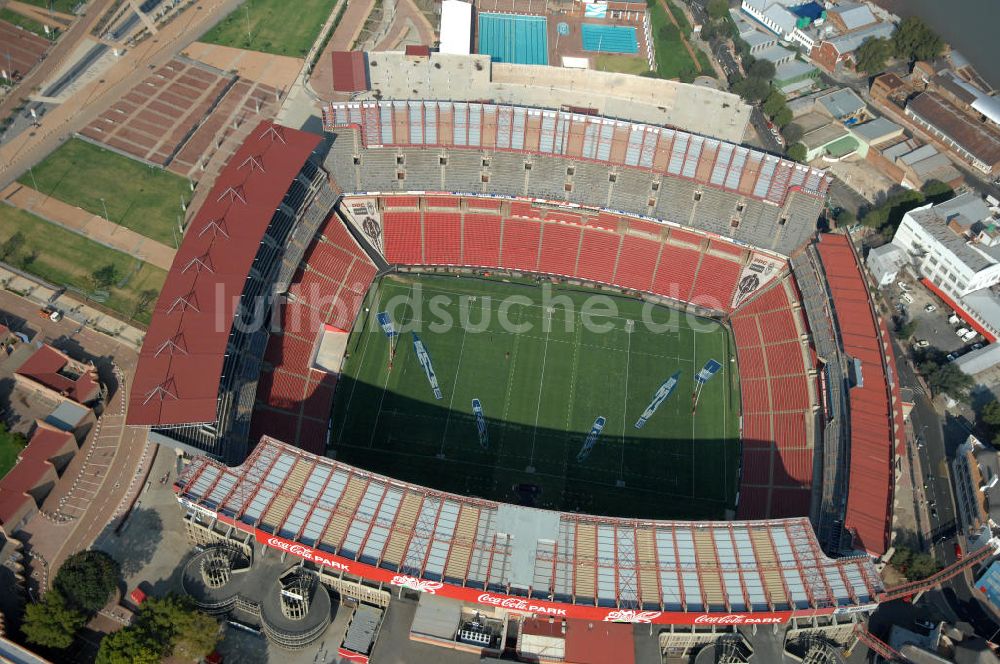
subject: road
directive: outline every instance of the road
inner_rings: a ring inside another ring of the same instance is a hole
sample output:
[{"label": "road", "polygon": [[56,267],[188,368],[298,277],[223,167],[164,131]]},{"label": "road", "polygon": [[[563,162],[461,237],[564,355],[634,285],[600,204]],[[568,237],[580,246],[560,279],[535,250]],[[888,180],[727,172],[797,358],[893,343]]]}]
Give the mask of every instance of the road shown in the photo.
[{"label": "road", "polygon": [[[47,87],[42,90],[41,96],[50,97],[56,97],[78,78],[103,56],[107,53],[109,46],[103,42],[98,42],[91,48],[61,76]],[[5,133],[4,139],[8,140],[30,127],[35,123],[30,112],[34,111],[36,118],[41,118],[55,105],[41,102],[31,102],[15,120]],[[120,24],[114,31],[106,35],[107,40],[117,42],[122,40],[140,20],[138,14],[133,10],[125,21]],[[162,0],[146,0],[140,7],[141,11],[148,12],[155,8]]]},{"label": "road", "polygon": [[[931,546],[935,557],[943,567],[956,561],[955,546],[958,534],[956,509],[950,476],[950,466],[956,448],[968,435],[956,421],[950,421],[944,426],[930,399],[923,389],[907,359],[906,351],[893,339],[897,374],[900,386],[914,389],[915,404],[910,414],[922,470],[930,522]],[[996,632],[997,626],[989,614],[974,597],[965,575],[960,575],[942,585],[940,590],[927,593],[925,602],[936,610],[936,615],[928,617],[954,620],[957,616],[972,624],[978,634],[988,637]],[[888,614],[893,616],[898,609],[886,604]]]},{"label": "road", "polygon": [[766,119],[763,113],[757,105],[752,106],[751,121],[754,128],[766,150],[775,154],[780,155],[784,155],[784,147],[771,132]]}]

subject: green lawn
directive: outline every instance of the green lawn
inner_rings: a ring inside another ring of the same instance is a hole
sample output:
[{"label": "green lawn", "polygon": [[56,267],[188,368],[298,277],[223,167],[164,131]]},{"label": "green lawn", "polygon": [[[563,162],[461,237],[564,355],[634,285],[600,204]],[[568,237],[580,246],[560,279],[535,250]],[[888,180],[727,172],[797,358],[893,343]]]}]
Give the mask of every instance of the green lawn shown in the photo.
[{"label": "green lawn", "polygon": [[37,6],[47,10],[51,8],[54,11],[68,14],[72,14],[75,7],[80,4],[81,0],[21,0],[27,4]]},{"label": "green lawn", "polygon": [[104,216],[103,198],[109,220],[169,246],[175,246],[175,235],[172,229],[177,229],[177,216],[185,214],[180,206],[180,200],[190,201],[191,192],[188,180],[159,168],[150,166],[76,138],[65,143],[34,168],[33,173],[25,172],[18,181],[27,186],[36,186],[45,194],[98,215]]},{"label": "green lawn", "polygon": [[0,479],[16,464],[18,455],[24,448],[26,441],[22,434],[12,433],[8,430],[5,423],[0,423]]},{"label": "green lawn", "polygon": [[160,292],[167,274],[164,270],[138,260],[124,253],[114,250],[12,206],[0,204],[0,247],[18,231],[25,238],[24,243],[14,254],[6,258],[6,262],[52,283],[89,292],[94,289],[90,276],[92,272],[107,265],[114,265],[120,279],[109,291],[107,300],[101,303],[128,319],[134,314],[137,321],[149,323],[151,303],[142,311],[136,313],[136,301],[144,291]]},{"label": "green lawn", "polygon": [[597,56],[596,69],[600,71],[607,71],[638,75],[645,73],[649,71],[649,66],[647,60],[643,57],[639,57],[630,55],[612,54],[601,54]]},{"label": "green lawn", "polygon": [[[647,4],[650,14],[651,26],[658,77],[668,79],[679,79],[685,82],[690,82],[698,73],[698,67],[685,47],[680,35],[680,31],[673,23],[659,0],[648,0]],[[682,27],[687,24],[683,19],[683,15],[678,9],[674,13]]]},{"label": "green lawn", "polygon": [[[723,326],[701,318],[692,323],[682,313],[663,307],[650,307],[650,317],[662,326],[656,332],[643,324],[643,304],[637,300],[607,297],[587,326],[582,307],[594,292],[559,287],[550,295],[572,303],[574,314],[560,301],[547,308],[540,286],[447,276],[399,275],[385,278],[368,293],[369,315],[353,331],[334,406],[331,444],[336,458],[402,479],[453,492],[556,509],[645,518],[721,519],[735,504],[738,465],[737,378],[731,371],[729,334]],[[634,425],[662,383],[679,370],[680,384],[641,430]],[[710,359],[717,359],[725,368],[704,387],[696,414],[692,414],[693,375]],[[426,346],[443,398],[437,401],[414,350],[410,324]],[[373,318],[379,311],[387,311],[400,331],[390,372],[390,342]],[[598,416],[607,421],[590,454],[581,461],[578,454]],[[471,400],[480,399],[487,423],[488,444],[481,445]],[[541,491],[531,499],[519,485],[536,485]],[[501,324],[504,313],[511,324],[531,329],[517,329]],[[615,315],[608,315],[608,303],[616,308]],[[456,325],[440,325],[449,316]]]},{"label": "green lawn", "polygon": [[44,38],[50,38],[45,33],[42,23],[22,15],[4,7],[0,9],[0,20],[5,21]]},{"label": "green lawn", "polygon": [[[285,0],[247,0],[232,12],[200,39],[205,42],[287,56],[305,57],[336,3],[336,0],[299,0],[292,2]],[[248,17],[250,34],[248,39]]]}]

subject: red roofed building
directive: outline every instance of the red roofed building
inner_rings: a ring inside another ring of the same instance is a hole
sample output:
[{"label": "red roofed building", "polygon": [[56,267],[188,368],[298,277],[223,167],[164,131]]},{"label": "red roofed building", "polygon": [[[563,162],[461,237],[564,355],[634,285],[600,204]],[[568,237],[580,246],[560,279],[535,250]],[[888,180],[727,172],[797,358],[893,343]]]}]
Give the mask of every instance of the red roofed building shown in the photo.
[{"label": "red roofed building", "polygon": [[42,422],[37,422],[36,429],[14,467],[0,479],[0,530],[6,537],[10,537],[37,513],[39,507],[58,480],[60,474],[77,450],[76,440],[72,433],[62,431]]},{"label": "red roofed building", "polygon": [[[150,439],[194,452],[207,452],[236,464],[247,454],[247,432],[261,360],[268,336],[267,321],[271,294],[283,290],[275,281],[290,280],[305,247],[290,240],[309,204],[324,186],[329,194],[326,175],[312,157],[321,137],[263,121],[249,135],[218,176],[205,201],[190,223],[158,299],[140,356],[130,396],[127,424],[148,427],[156,432]],[[324,199],[323,216],[336,199],[331,195]],[[303,234],[310,240],[313,233],[306,227]]]},{"label": "red roofed building", "polygon": [[633,624],[576,620],[567,620],[565,662],[569,664],[602,664],[608,662],[619,664],[635,664],[634,628]]},{"label": "red roofed building", "polygon": [[22,364],[15,372],[15,382],[18,387],[44,396],[57,403],[67,399],[80,404],[90,405],[100,397],[101,389],[96,370],[93,365],[75,361],[51,346],[43,345]]},{"label": "red roofed building", "polygon": [[876,315],[857,257],[848,237],[843,235],[823,235],[818,249],[834,304],[842,349],[861,367],[854,386],[849,390],[850,465],[845,527],[853,534],[855,547],[874,556],[881,556],[888,548],[892,514],[895,454],[902,437],[902,408],[892,363],[893,359],[884,322]]}]

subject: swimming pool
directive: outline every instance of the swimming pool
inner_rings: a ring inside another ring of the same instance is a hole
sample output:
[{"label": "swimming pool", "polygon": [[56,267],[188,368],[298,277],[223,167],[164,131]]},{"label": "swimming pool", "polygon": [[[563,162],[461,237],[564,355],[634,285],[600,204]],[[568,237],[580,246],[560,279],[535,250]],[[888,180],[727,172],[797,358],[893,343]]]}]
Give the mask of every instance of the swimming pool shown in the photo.
[{"label": "swimming pool", "polygon": [[581,27],[582,44],[585,51],[612,53],[633,54],[638,53],[638,45],[635,27],[618,26],[584,23]]},{"label": "swimming pool", "polygon": [[513,14],[478,13],[478,28],[479,52],[490,55],[494,62],[501,62],[521,64],[548,64],[547,43],[547,18],[540,16]]}]

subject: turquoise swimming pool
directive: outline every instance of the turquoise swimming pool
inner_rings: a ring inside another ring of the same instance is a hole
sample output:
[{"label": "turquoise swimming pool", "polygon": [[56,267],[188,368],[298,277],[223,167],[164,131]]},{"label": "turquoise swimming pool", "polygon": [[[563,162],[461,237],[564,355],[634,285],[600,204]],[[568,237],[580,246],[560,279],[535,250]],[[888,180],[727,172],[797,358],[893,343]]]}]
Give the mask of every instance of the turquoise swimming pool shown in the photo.
[{"label": "turquoise swimming pool", "polygon": [[478,34],[479,52],[490,55],[493,61],[520,64],[548,64],[547,41],[547,18],[540,16],[514,14],[482,13],[478,13]]},{"label": "turquoise swimming pool", "polygon": [[609,53],[634,54],[638,53],[638,44],[635,27],[618,26],[584,23],[581,27],[582,44],[585,51]]}]

